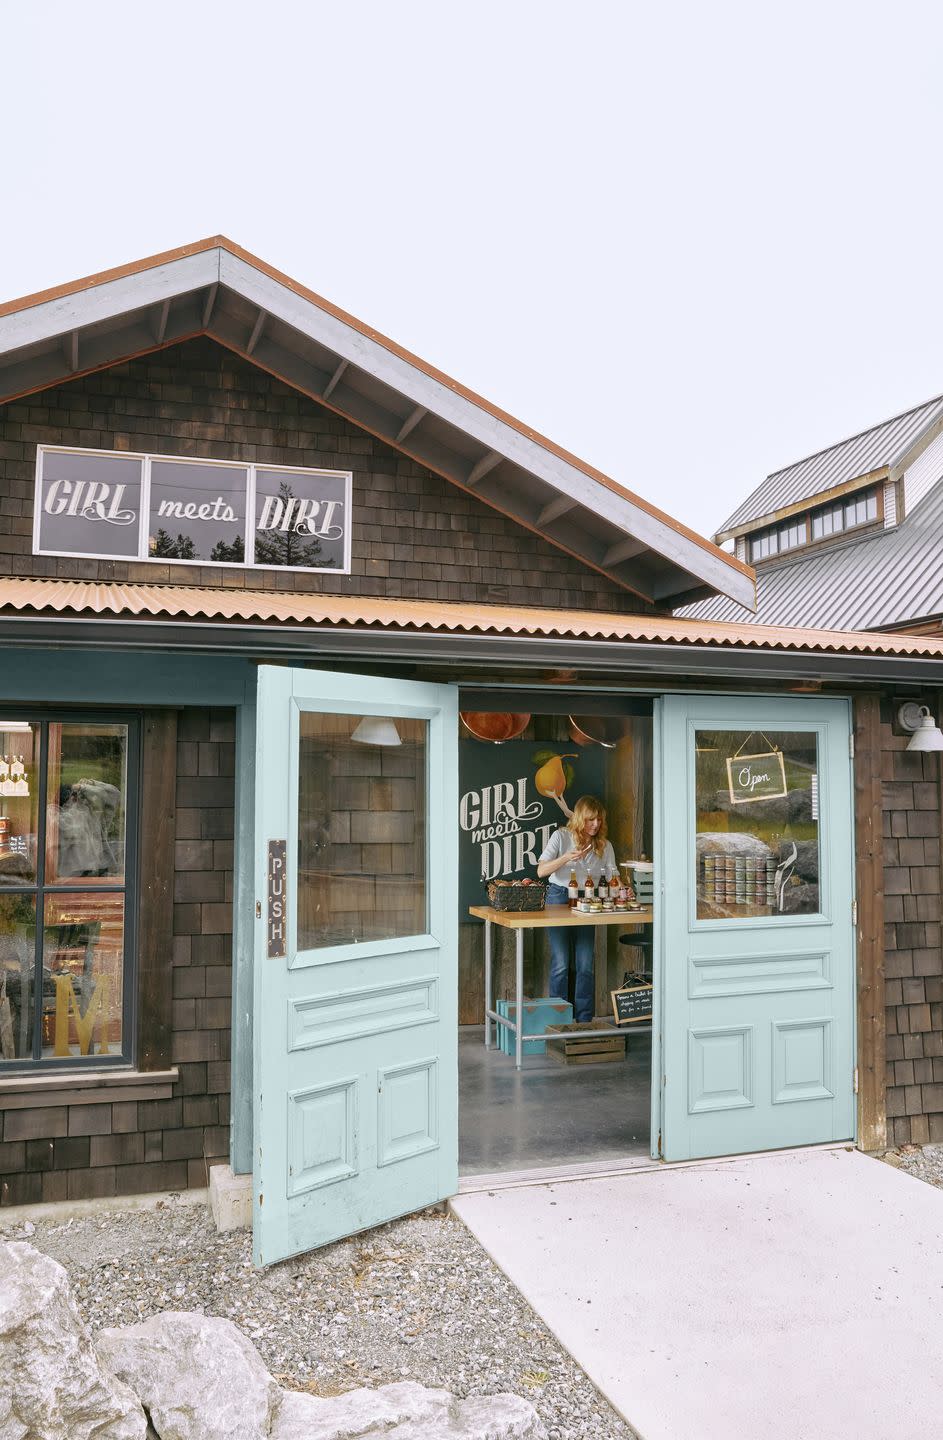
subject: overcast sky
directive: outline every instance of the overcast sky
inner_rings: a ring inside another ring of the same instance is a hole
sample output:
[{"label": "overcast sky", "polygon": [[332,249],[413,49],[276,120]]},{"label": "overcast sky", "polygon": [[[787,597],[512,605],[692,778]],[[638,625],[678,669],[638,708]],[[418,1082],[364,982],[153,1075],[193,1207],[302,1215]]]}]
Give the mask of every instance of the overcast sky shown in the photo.
[{"label": "overcast sky", "polygon": [[3,7],[1,300],[20,295],[221,232],[481,393],[697,529],[710,534],[767,472],[943,391],[940,309],[943,6],[913,3],[616,3],[492,0],[177,3],[51,3]]}]

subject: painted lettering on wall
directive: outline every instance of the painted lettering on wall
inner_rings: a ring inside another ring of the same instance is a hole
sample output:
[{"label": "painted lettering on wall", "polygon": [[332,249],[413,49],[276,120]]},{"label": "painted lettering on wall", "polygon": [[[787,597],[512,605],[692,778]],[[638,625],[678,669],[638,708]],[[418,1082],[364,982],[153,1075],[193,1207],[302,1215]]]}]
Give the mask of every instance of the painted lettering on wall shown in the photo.
[{"label": "painted lettering on wall", "polygon": [[[459,748],[460,790],[459,794],[460,906],[461,919],[467,920],[467,906],[486,901],[486,882],[500,878],[535,877],[539,858],[553,833],[568,821],[555,788],[544,786],[547,752],[532,741],[508,741],[497,745],[470,739],[462,741]],[[571,802],[584,793],[598,794],[603,783],[604,754],[594,747],[568,759],[573,761],[567,789]]]}]

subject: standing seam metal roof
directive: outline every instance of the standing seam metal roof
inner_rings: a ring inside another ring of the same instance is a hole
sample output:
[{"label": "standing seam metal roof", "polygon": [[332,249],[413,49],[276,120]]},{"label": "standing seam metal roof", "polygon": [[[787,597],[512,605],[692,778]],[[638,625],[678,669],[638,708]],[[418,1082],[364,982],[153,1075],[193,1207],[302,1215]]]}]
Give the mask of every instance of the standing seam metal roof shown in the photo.
[{"label": "standing seam metal roof", "polygon": [[892,467],[903,458],[925,431],[943,416],[943,396],[939,396],[908,411],[769,475],[723,524],[718,531],[719,535],[834,488],[842,484],[886,467]]},{"label": "standing seam metal roof", "polygon": [[900,525],[845,544],[832,545],[811,555],[759,568],[757,582],[757,610],[755,618],[735,603],[718,596],[678,612],[698,620],[863,630],[894,627],[927,617],[943,615],[943,483],[939,483]]}]

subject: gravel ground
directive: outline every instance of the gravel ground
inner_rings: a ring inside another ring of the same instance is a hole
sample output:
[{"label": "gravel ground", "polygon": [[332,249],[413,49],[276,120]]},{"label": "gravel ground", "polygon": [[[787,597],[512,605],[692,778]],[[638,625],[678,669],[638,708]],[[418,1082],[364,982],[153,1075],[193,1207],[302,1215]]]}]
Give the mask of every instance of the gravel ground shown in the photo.
[{"label": "gravel ground", "polygon": [[932,1185],[943,1188],[943,1145],[918,1146],[906,1145],[896,1150],[887,1151],[882,1158],[888,1163]]},{"label": "gravel ground", "polygon": [[457,1218],[433,1212],[389,1224],[370,1233],[262,1271],[253,1270],[248,1231],[218,1235],[206,1210],[167,1202],[155,1210],[76,1217],[66,1221],[37,1220],[34,1225],[0,1225],[0,1239],[25,1239],[66,1266],[81,1310],[93,1328],[133,1323],[167,1309],[199,1311],[232,1319],[255,1343],[268,1367],[283,1386],[328,1396],[362,1385],[373,1386],[406,1379],[451,1390],[461,1397],[509,1390],[533,1402],[553,1440],[634,1440],[635,1432],[618,1418]]}]

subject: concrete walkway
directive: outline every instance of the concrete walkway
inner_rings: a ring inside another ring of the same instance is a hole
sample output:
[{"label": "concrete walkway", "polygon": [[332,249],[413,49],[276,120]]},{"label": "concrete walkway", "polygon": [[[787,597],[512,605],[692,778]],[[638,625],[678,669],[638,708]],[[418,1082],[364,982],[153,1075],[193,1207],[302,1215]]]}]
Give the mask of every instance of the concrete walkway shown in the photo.
[{"label": "concrete walkway", "polygon": [[457,1213],[618,1412],[647,1440],[913,1440],[943,1433],[943,1192],[855,1151],[820,1149],[636,1171],[608,1177],[460,1195],[451,1203]]}]

